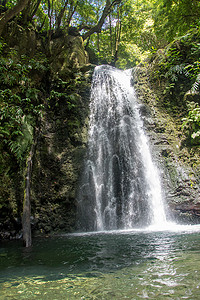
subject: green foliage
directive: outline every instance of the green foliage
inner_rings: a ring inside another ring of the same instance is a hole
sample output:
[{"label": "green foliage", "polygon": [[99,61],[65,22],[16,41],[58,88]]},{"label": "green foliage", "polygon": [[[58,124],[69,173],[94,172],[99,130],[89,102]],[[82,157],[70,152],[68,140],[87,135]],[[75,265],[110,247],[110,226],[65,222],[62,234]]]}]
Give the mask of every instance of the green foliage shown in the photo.
[{"label": "green foliage", "polygon": [[200,2],[197,0],[184,0],[180,1],[172,0],[155,0],[153,10],[154,28],[156,35],[160,41],[165,44],[171,41],[176,37],[184,35],[186,32],[192,28],[199,28],[200,8]]},{"label": "green foliage", "polygon": [[200,108],[198,104],[198,103],[193,102],[189,102],[188,105],[188,116],[182,119],[182,128],[184,131],[188,136],[189,137],[192,144],[200,144]]},{"label": "green foliage", "polygon": [[54,107],[58,107],[62,101],[66,102],[67,104],[68,109],[70,112],[73,108],[75,110],[76,106],[79,104],[79,100],[80,96],[78,94],[79,87],[84,88],[84,86],[85,78],[82,77],[82,73],[76,73],[75,75],[74,73],[74,78],[71,78],[65,81],[58,77],[53,79],[52,82],[49,98],[47,100],[49,104],[49,107],[53,108]]},{"label": "green foliage", "polygon": [[[200,42],[200,37],[197,30],[189,30],[184,36],[180,37],[170,44],[165,50],[159,61],[158,68],[154,70],[154,78],[164,78],[165,82],[165,87],[164,94],[168,97],[168,101],[179,101],[176,105],[179,109],[179,111],[183,110],[186,115],[182,120],[182,128],[192,145],[200,145],[200,108],[198,103],[192,101],[187,103],[187,113],[185,108],[184,95],[188,92],[192,96],[200,97],[200,64],[199,60],[200,48],[199,46]],[[182,109],[180,103],[180,102],[182,102]]]},{"label": "green foliage", "polygon": [[[111,63],[117,49],[119,62],[118,60],[117,66],[121,68],[132,67],[139,62],[147,57],[152,49],[153,51],[167,45],[170,42],[182,35],[181,43],[185,43],[186,49],[189,45],[191,55],[197,59],[199,56],[199,46],[194,39],[193,43],[188,40],[194,36],[191,31],[196,30],[198,35],[199,30],[200,6],[200,2],[197,0],[192,1],[188,0],[179,1],[171,0],[153,0],[149,1],[139,0],[138,1],[126,0],[119,7],[115,7],[107,19],[99,35],[92,36],[90,46],[95,52],[99,59],[99,63],[106,62]],[[175,44],[174,47],[170,47],[167,55],[170,57],[172,64],[180,65],[184,59],[185,53],[180,52]],[[117,24],[120,23],[120,44],[117,48]],[[140,50],[136,52],[129,49],[136,47]]]},{"label": "green foliage", "polygon": [[[174,115],[183,117],[182,120],[182,129],[185,134],[190,145],[200,145],[200,109],[199,105],[200,93],[200,63],[199,59],[200,51],[200,36],[197,28],[189,31],[184,35],[176,39],[162,50],[157,51],[152,54],[154,63],[152,70],[152,82],[156,82],[163,87],[165,99],[164,104],[166,109]],[[186,106],[186,98],[188,102]]]},{"label": "green foliage", "polygon": [[161,78],[165,78],[166,84],[166,88],[164,92],[166,95],[169,94],[173,95],[174,93],[184,95],[188,90],[192,89],[192,91],[197,93],[199,89],[199,84],[200,64],[199,60],[200,48],[199,49],[200,35],[196,29],[188,31],[184,36],[178,38],[166,47],[161,56],[159,56],[158,53],[151,54],[158,60],[158,63],[154,69],[154,77],[157,81]]},{"label": "green foliage", "polygon": [[200,72],[197,76],[195,81],[191,89],[191,92],[194,94],[200,94]]},{"label": "green foliage", "polygon": [[[184,0],[180,1],[172,0],[122,0],[116,5],[112,7],[101,29],[98,33],[92,35],[90,39],[89,46],[96,53],[99,63],[106,62],[111,63],[117,55],[119,59],[118,66],[123,68],[133,66],[139,61],[147,57],[152,48],[157,49],[170,42],[176,37],[185,35],[188,30],[196,27],[199,31],[200,7],[200,2],[197,0]],[[93,1],[80,0],[68,1],[58,0],[52,1],[42,0],[37,8],[36,1],[29,1],[29,4],[15,21],[21,24],[27,24],[32,23],[44,39],[45,43],[49,45],[51,38],[56,31],[60,29],[67,31],[74,26],[82,35],[97,24],[101,17],[107,1],[103,0]],[[199,55],[199,46],[194,43],[193,52]],[[6,1],[6,9],[16,3],[12,1]],[[136,53],[130,49],[136,46],[140,49]]]},{"label": "green foliage", "polygon": [[139,63],[147,57],[148,53],[149,52],[143,51],[135,44],[128,44],[121,42],[120,46],[119,47],[119,57],[116,63],[116,67],[122,69],[127,69],[137,65]]},{"label": "green foliage", "polygon": [[150,51],[151,47],[156,46],[156,37],[153,30],[152,7],[152,1],[142,0],[135,1],[127,0],[114,8],[107,18],[100,34],[91,36],[90,43],[90,47],[95,53],[98,59],[99,64],[107,62],[108,63],[112,63],[117,51],[117,56],[118,60],[116,66],[123,69],[133,67],[144,59],[146,59]]},{"label": "green foliage", "polygon": [[89,91],[91,83],[90,77],[81,72],[72,73],[69,77],[61,78],[56,76],[51,80],[50,95],[48,99],[47,98],[49,110],[55,114],[64,121],[63,125],[67,131],[68,137],[72,143],[76,143],[79,139],[82,131],[82,127],[85,123],[85,119],[87,115],[87,111],[86,109],[87,105],[82,103],[82,94],[84,94],[85,99],[89,98]]},{"label": "green foliage", "polygon": [[186,69],[184,64],[179,64],[181,65],[172,65],[166,73],[165,76],[167,78],[171,80],[169,81],[176,82],[178,81],[178,77],[179,75],[183,75],[188,76],[189,73],[188,73],[187,69]]},{"label": "green foliage", "polygon": [[[40,62],[33,59],[29,60],[28,57],[22,56],[19,60],[12,50],[8,55],[0,57],[0,109],[1,113],[0,120],[0,135],[2,142],[3,149],[13,155],[19,162],[24,160],[33,138],[29,137],[34,134],[32,128],[35,124],[42,111],[43,107],[39,100],[40,91],[32,83],[32,71],[46,70],[45,65]],[[32,116],[31,118],[27,116]]]}]

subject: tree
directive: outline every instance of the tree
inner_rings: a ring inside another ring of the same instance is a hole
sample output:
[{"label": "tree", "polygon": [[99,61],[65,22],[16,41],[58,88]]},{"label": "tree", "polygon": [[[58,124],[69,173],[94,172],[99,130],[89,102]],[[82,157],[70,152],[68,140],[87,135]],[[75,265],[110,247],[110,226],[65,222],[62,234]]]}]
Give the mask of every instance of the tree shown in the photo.
[{"label": "tree", "polygon": [[110,0],[106,0],[106,4],[104,8],[101,16],[97,24],[90,29],[84,34],[82,36],[84,40],[88,38],[88,37],[94,33],[98,33],[101,32],[101,29],[107,16],[108,16],[113,6],[120,3],[122,1],[120,0],[115,0],[111,2]]},{"label": "tree", "polygon": [[121,68],[129,68],[134,66],[139,61],[149,53],[149,49],[155,46],[157,42],[153,27],[152,13],[154,0],[149,1],[145,0],[139,0],[135,1],[131,0],[125,0],[127,1],[122,1],[113,7],[106,19],[97,40],[97,36],[91,37],[91,41],[89,45],[98,55],[100,62],[105,61]]},{"label": "tree", "polygon": [[5,26],[8,22],[9,21],[21,12],[27,5],[29,1],[30,0],[18,0],[17,4],[6,11],[2,13],[1,12],[0,19],[0,37],[2,33]]},{"label": "tree", "polygon": [[155,0],[153,8],[153,12],[154,26],[155,32],[159,40],[165,39],[165,44],[173,40],[177,36],[185,34],[187,30],[195,27],[199,27],[200,9],[200,4],[199,0],[170,0]]}]

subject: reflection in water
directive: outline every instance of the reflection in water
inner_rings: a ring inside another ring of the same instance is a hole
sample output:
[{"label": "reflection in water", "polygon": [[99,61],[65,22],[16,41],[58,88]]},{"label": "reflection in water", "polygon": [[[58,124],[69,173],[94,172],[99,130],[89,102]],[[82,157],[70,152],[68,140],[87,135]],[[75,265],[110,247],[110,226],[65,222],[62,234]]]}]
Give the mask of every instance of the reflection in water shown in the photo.
[{"label": "reflection in water", "polygon": [[163,240],[164,239],[159,238],[156,242],[156,246],[154,251],[153,256],[158,260],[157,263],[151,264],[145,271],[148,275],[148,280],[144,280],[143,284],[144,286],[148,286],[149,282],[152,287],[158,288],[162,288],[162,286],[173,287],[177,286],[178,285],[177,281],[178,279],[176,275],[176,269],[174,265],[174,261],[175,257],[171,254],[175,252],[174,245],[175,241],[174,238]]},{"label": "reflection in water", "polygon": [[31,252],[21,255],[22,251],[20,244],[3,244],[0,250],[0,299],[63,299],[117,299],[199,299],[200,267],[199,261],[200,247],[200,237],[198,232],[193,234],[179,233],[153,233],[143,232],[137,233],[129,232],[118,234],[98,234],[78,236],[68,236],[49,239],[41,239],[35,240]]}]

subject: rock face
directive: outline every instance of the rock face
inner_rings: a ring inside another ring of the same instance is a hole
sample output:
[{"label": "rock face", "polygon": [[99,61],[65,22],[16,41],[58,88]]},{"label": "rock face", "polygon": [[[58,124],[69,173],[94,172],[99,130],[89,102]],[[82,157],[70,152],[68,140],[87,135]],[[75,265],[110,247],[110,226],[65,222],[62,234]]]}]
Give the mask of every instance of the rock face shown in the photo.
[{"label": "rock face", "polygon": [[[37,234],[46,234],[59,231],[70,232],[76,229],[76,191],[78,184],[78,180],[85,154],[87,139],[87,123],[89,111],[90,86],[92,71],[92,67],[87,64],[87,55],[84,56],[85,51],[80,37],[72,37],[71,42],[71,47],[67,53],[63,52],[64,56],[59,55],[57,60],[52,63],[53,76],[51,84],[55,81],[54,86],[56,93],[64,94],[58,101],[54,98],[50,102],[50,107],[46,109],[45,113],[42,119],[40,132],[34,161],[32,185],[32,204],[33,226],[33,232]],[[56,84],[60,82],[70,82],[63,89],[62,85],[57,89]],[[79,83],[77,87],[75,83],[78,77]]]},{"label": "rock face", "polygon": [[69,128],[67,124],[67,103],[60,103],[56,110],[46,112],[43,119],[34,162],[32,185],[32,203],[33,225],[34,230],[38,233],[48,233],[54,231],[62,231],[69,232],[75,229],[76,213],[76,207],[75,196],[78,177],[81,168],[86,146],[86,137],[87,133],[86,126],[86,121],[88,113],[87,107],[88,103],[87,98],[84,98],[85,104],[83,109],[83,99],[80,98],[80,105],[79,112],[81,125],[76,128],[76,132],[73,137],[70,135]]},{"label": "rock face", "polygon": [[[33,233],[46,234],[57,231],[71,232],[75,230],[76,224],[76,192],[79,177],[87,145],[87,123],[89,112],[90,85],[93,66],[88,64],[88,56],[84,49],[83,42],[79,35],[62,35],[54,36],[49,46],[48,53],[45,52],[45,42],[30,28],[24,30],[18,27],[13,29],[13,36],[8,31],[8,39],[7,44],[19,53],[19,57],[24,54],[31,57],[40,52],[46,55],[50,67],[48,73],[34,72],[32,78],[35,87],[40,90],[44,101],[45,111],[41,121],[36,152],[34,157],[31,189],[32,221]],[[186,147],[184,143],[184,136],[180,128],[180,116],[168,113],[164,108],[164,100],[159,86],[149,80],[149,72],[147,68],[141,65],[135,69],[133,76],[134,85],[141,105],[140,110],[156,163],[160,170],[165,200],[170,218],[174,219],[181,223],[200,223],[200,183],[199,168],[200,164],[198,152],[193,148]],[[0,216],[0,238],[20,238],[21,219],[23,196],[23,177],[21,172],[15,173],[16,165],[13,169],[13,182],[7,174],[6,180],[2,181],[3,191],[0,196],[6,209],[5,213]],[[59,96],[59,100],[55,98],[50,102],[52,88]],[[186,94],[186,98],[192,96]],[[9,213],[7,208],[10,204]]]},{"label": "rock face", "polygon": [[[69,232],[75,229],[76,211],[76,205],[75,196],[79,172],[81,168],[86,148],[87,134],[87,121],[89,110],[90,85],[93,66],[88,64],[88,56],[84,48],[83,41],[81,37],[77,35],[66,35],[61,32],[58,36],[53,36],[47,51],[46,42],[34,32],[33,28],[28,28],[24,29],[17,25],[13,30],[12,40],[9,33],[12,28],[8,28],[8,35],[7,43],[8,49],[11,48],[17,53],[19,61],[21,56],[25,55],[30,58],[36,55],[42,55],[48,61],[49,67],[47,70],[37,72],[37,71],[32,72],[32,85],[39,90],[41,94],[39,98],[44,108],[43,115],[41,119],[37,144],[33,162],[33,168],[31,184],[31,220],[33,233],[46,234],[57,231],[62,231]],[[6,239],[17,238],[21,238],[21,221],[24,186],[23,170],[13,166],[11,161],[11,171],[13,167],[13,183],[7,175],[7,181],[0,181],[7,193],[0,193],[2,200],[6,207],[6,212],[0,216],[0,238]]]},{"label": "rock face", "polygon": [[51,66],[53,71],[58,73],[61,75],[65,75],[65,74],[73,69],[77,69],[89,63],[88,53],[84,50],[83,39],[79,36],[62,35],[52,40],[50,45],[51,57]]},{"label": "rock face", "polygon": [[169,217],[183,224],[192,224],[200,222],[200,197],[199,172],[198,166],[199,164],[199,156],[195,151],[186,147],[183,142],[185,138],[180,128],[180,116],[179,118],[168,113],[164,110],[162,94],[158,93],[159,87],[154,85],[149,79],[149,74],[147,68],[141,65],[134,70],[134,85],[138,98],[141,103],[141,113],[149,140],[151,145],[153,155],[160,172],[164,193],[164,197],[168,210]]},{"label": "rock face", "polygon": [[[33,223],[34,232],[39,233],[49,233],[55,231],[63,231],[67,232],[74,231],[76,227],[76,191],[78,184],[78,180],[82,165],[86,149],[87,139],[87,119],[89,115],[89,97],[90,85],[77,94],[79,98],[76,113],[79,121],[79,125],[73,123],[71,128],[69,124],[73,120],[66,101],[61,101],[57,103],[57,107],[46,111],[42,121],[41,131],[39,139],[34,163],[32,189],[32,201]],[[192,150],[187,148],[183,142],[185,137],[180,129],[180,118],[170,115],[164,108],[162,95],[158,93],[157,88],[149,79],[147,70],[143,65],[135,69],[133,76],[134,85],[138,98],[141,103],[140,111],[151,146],[154,159],[160,171],[161,179],[168,216],[171,219],[183,224],[192,224],[200,222],[200,190],[198,172],[198,168],[193,166],[199,166],[198,155]],[[91,67],[80,63],[76,66],[80,68],[81,72],[85,72],[86,76],[91,76]],[[65,72],[61,72],[62,76],[66,76],[69,65],[66,64]],[[71,51],[72,55],[77,52]],[[79,61],[78,54],[76,63]],[[56,65],[54,67],[56,71]]]}]

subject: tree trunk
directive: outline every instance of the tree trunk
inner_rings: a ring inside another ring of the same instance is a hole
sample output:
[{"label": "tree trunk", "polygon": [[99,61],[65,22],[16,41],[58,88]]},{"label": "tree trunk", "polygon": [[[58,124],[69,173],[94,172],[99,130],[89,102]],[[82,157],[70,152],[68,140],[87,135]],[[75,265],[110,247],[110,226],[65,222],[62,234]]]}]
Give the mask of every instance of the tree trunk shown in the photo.
[{"label": "tree trunk", "polygon": [[34,146],[32,144],[31,150],[27,159],[27,167],[25,181],[25,189],[24,198],[23,209],[22,224],[23,238],[23,242],[25,247],[29,247],[32,245],[31,230],[31,224],[30,220],[31,214],[31,210],[30,191],[30,184],[31,180],[32,166],[33,150]]},{"label": "tree trunk", "polygon": [[1,36],[5,25],[6,25],[9,20],[10,20],[18,14],[25,8],[29,1],[30,0],[19,0],[15,6],[4,13],[0,16],[0,36]]},{"label": "tree trunk", "polygon": [[61,23],[61,22],[65,12],[66,8],[68,4],[68,0],[66,0],[63,7],[61,9],[56,19],[56,25],[55,26],[57,31],[60,27]]},{"label": "tree trunk", "polygon": [[31,22],[38,9],[41,2],[41,0],[33,0],[35,1],[29,0],[28,5],[26,7],[23,11],[22,16],[22,21],[24,25],[28,24],[28,22]]},{"label": "tree trunk", "polygon": [[100,52],[100,36],[98,32],[97,35],[97,51]]},{"label": "tree trunk", "polygon": [[111,14],[109,14],[109,23],[110,37],[110,43],[111,57],[113,57],[114,53],[113,52],[113,48],[112,37],[113,39],[112,34],[112,25],[111,18]]},{"label": "tree trunk", "polygon": [[32,11],[32,13],[30,17],[30,20],[31,22],[38,9],[40,5],[41,1],[42,0],[37,0],[37,2]]},{"label": "tree trunk", "polygon": [[33,156],[34,156],[36,144],[37,144],[38,134],[39,133],[37,129],[35,142],[32,144],[30,152],[26,162],[26,167],[25,186],[24,199],[23,206],[22,225],[23,238],[23,242],[25,247],[29,247],[32,245],[31,228],[31,199],[30,195],[31,189],[31,184],[32,166]]},{"label": "tree trunk", "polygon": [[118,20],[116,25],[116,29],[115,44],[115,48],[114,63],[114,67],[116,63],[116,62],[118,59],[118,51],[120,42],[121,32],[121,26],[120,13],[119,6],[118,9]]}]

